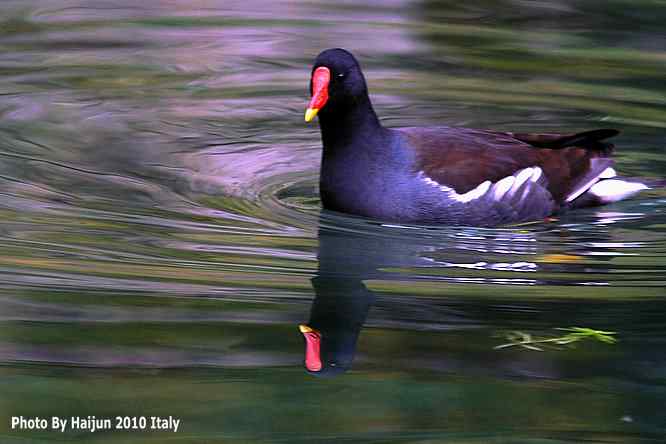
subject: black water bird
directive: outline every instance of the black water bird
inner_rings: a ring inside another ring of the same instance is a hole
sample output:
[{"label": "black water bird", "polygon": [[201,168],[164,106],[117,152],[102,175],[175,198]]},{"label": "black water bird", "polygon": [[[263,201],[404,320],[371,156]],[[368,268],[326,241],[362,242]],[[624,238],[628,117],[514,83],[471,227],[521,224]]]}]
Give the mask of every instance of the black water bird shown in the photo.
[{"label": "black water bird", "polygon": [[605,140],[619,133],[613,129],[601,129],[574,134],[516,133],[454,127],[385,128],[380,122],[371,104],[365,79],[359,64],[352,54],[342,49],[328,49],[319,54],[312,69],[310,90],[312,97],[304,118],[308,122],[318,116],[323,144],[320,189],[323,206],[328,209],[388,221],[415,223],[481,226],[492,226],[538,220],[571,208],[606,204],[627,198],[649,187],[644,184],[617,177],[611,157],[613,146]]}]

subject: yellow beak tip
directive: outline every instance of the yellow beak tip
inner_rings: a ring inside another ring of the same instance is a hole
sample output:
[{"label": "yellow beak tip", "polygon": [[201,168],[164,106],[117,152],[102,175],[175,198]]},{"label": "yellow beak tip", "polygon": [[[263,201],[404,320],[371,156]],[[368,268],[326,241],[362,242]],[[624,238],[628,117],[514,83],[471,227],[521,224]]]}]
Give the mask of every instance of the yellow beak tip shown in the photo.
[{"label": "yellow beak tip", "polygon": [[312,108],[308,108],[305,113],[305,121],[307,122],[311,122],[317,114],[319,110],[320,109]]},{"label": "yellow beak tip", "polygon": [[304,324],[300,324],[302,325],[299,325],[299,329],[301,333],[309,333],[313,331],[314,330],[310,327]]}]

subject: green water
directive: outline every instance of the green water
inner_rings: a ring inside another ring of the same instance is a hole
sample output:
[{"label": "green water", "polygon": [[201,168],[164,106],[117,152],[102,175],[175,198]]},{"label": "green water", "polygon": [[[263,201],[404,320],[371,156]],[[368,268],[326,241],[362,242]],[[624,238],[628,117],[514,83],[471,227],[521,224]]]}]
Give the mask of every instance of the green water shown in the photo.
[{"label": "green water", "polygon": [[[665,2],[652,0],[573,1],[387,2],[254,1],[102,1],[4,0],[0,10],[0,442],[348,443],[664,443],[666,386],[666,192],[658,189],[610,206],[571,213],[553,222],[511,229],[401,227],[321,212],[317,192],[320,141],[317,126],[303,123],[311,61],[321,49],[340,46],[352,50],[363,64],[376,111],[387,126],[456,125],[518,131],[564,132],[616,126],[617,170],[625,176],[666,177],[666,65]],[[180,419],[178,431],[136,430],[12,430],[11,418],[88,417],[170,417]],[[337,369],[328,378],[313,376],[304,369],[304,342],[297,325],[318,322],[334,333]],[[615,345],[593,340],[535,350],[517,346],[497,350],[512,330],[550,339],[572,325],[616,332]]]}]

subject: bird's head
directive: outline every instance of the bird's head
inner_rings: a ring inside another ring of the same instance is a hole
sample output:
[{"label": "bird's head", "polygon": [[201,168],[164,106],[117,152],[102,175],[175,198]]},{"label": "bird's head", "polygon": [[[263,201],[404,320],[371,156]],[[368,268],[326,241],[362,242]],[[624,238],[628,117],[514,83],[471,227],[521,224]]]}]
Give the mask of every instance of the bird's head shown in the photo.
[{"label": "bird's head", "polygon": [[356,103],[361,99],[367,98],[367,86],[359,64],[352,54],[342,48],[327,49],[318,55],[312,69],[310,85],[311,99],[305,114],[305,122],[310,122],[319,114],[325,114],[337,111],[343,111]]}]

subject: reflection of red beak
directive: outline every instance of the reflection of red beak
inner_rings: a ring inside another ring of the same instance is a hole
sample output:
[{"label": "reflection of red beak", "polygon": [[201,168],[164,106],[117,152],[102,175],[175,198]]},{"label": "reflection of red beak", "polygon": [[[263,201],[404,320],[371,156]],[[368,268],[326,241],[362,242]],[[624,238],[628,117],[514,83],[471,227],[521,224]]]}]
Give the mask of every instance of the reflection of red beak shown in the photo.
[{"label": "reflection of red beak", "polygon": [[307,370],[317,372],[321,370],[322,366],[320,354],[321,336],[320,332],[306,325],[302,324],[299,325],[299,329],[304,336],[306,342],[305,363]]},{"label": "reflection of red beak", "polygon": [[328,99],[328,88],[330,81],[331,74],[329,69],[325,67],[319,67],[313,72],[312,79],[312,97],[305,114],[305,121],[308,122],[312,121],[319,111],[326,103]]}]

